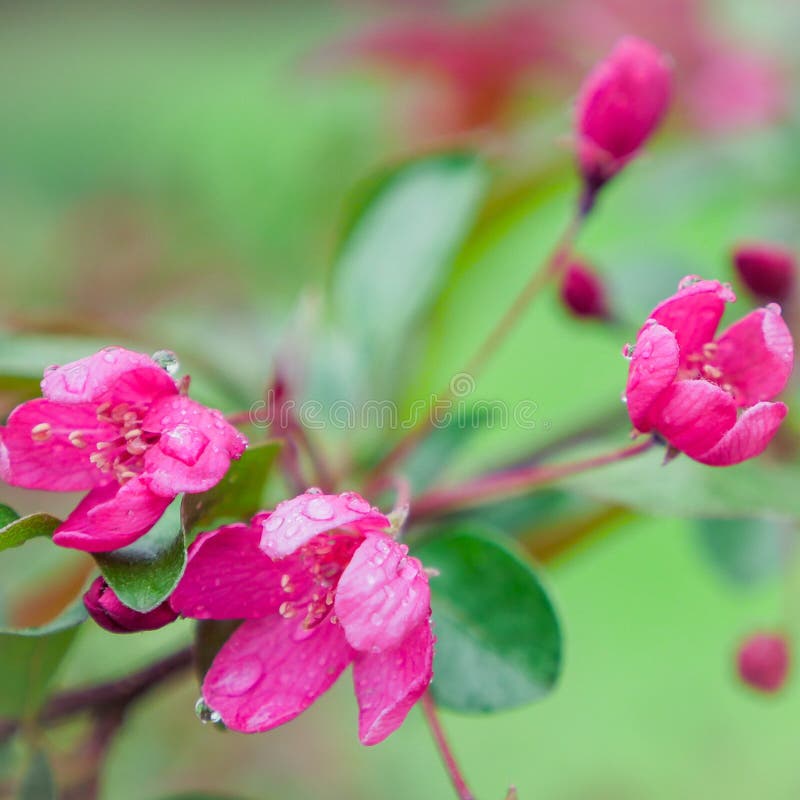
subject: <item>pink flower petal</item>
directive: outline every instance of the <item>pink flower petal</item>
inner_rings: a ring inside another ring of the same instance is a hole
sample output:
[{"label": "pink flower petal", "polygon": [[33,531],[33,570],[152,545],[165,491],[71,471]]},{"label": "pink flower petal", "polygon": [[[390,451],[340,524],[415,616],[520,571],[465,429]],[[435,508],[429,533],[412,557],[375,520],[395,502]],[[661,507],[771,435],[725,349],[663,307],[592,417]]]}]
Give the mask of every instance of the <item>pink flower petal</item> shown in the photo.
[{"label": "pink flower petal", "polygon": [[177,394],[178,390],[175,382],[168,373],[148,356],[118,347],[108,347],[93,355],[62,366],[48,368],[42,382],[42,394],[51,401],[68,404],[109,402],[148,403],[164,395]]},{"label": "pink flower petal", "polygon": [[263,551],[274,558],[281,558],[293,552],[321,533],[345,526],[361,533],[386,529],[390,526],[389,520],[362,497],[353,491],[337,495],[327,495],[317,492],[309,491],[292,499],[281,502],[263,525],[263,533],[260,546]]},{"label": "pink flower petal", "polygon": [[185,616],[197,619],[256,619],[277,612],[281,604],[306,591],[312,583],[310,572],[303,570],[300,561],[291,557],[275,563],[259,549],[261,528],[243,524],[233,524],[202,534],[190,547],[186,572],[170,598],[173,608]]},{"label": "pink flower petal", "polygon": [[792,336],[782,317],[778,306],[772,305],[752,312],[728,328],[717,341],[717,351],[710,363],[721,370],[723,375],[719,382],[733,386],[737,403],[741,406],[750,406],[760,401],[772,399],[784,389],[791,373],[793,362],[793,345]]},{"label": "pink flower petal", "polygon": [[352,652],[344,637],[340,626],[326,619],[306,637],[295,637],[298,627],[297,622],[272,615],[262,619],[246,621],[236,630],[217,655],[203,683],[203,697],[210,707],[219,713],[226,726],[234,730],[247,733],[269,730],[296,717],[332,686],[352,659]]},{"label": "pink flower petal", "polygon": [[378,652],[394,648],[424,619],[430,615],[430,592],[427,578],[419,561],[408,555],[408,547],[397,543],[387,535],[374,535],[367,537],[356,551],[342,574],[336,591],[334,607],[344,629],[347,640],[358,651]]},{"label": "pink flower petal", "polygon": [[106,552],[129,545],[148,531],[162,515],[171,501],[153,494],[137,477],[120,486],[115,482],[92,490],[54,533],[53,540],[58,545],[91,552]]},{"label": "pink flower petal", "polygon": [[6,428],[0,428],[0,477],[11,485],[32,489],[43,489],[53,491],[77,491],[89,489],[108,480],[89,460],[99,441],[116,439],[117,433],[112,427],[98,421],[95,407],[85,404],[67,406],[36,398],[19,406],[10,414]]},{"label": "pink flower petal", "polygon": [[702,455],[717,444],[726,432],[736,424],[736,406],[732,397],[718,386],[703,380],[688,380],[673,384],[662,396],[652,414],[656,429],[672,446],[684,452],[693,459]]},{"label": "pink flower petal", "polygon": [[695,456],[696,460],[711,466],[730,466],[760,455],[771,441],[787,412],[787,407],[782,403],[761,402],[746,410],[739,418],[735,424],[711,450],[699,456]]},{"label": "pink flower petal", "polygon": [[152,407],[144,418],[142,426],[145,431],[160,432],[159,442],[145,453],[145,469],[142,478],[154,493],[167,497],[173,497],[182,492],[203,492],[215,486],[227,472],[232,459],[239,459],[248,441],[230,425],[219,411],[208,408],[184,396],[163,398]]},{"label": "pink flower petal", "polygon": [[380,743],[401,725],[409,711],[422,695],[432,680],[433,651],[434,639],[429,620],[425,619],[419,624],[397,649],[376,654],[360,654],[354,662],[353,675],[355,691],[360,710],[359,719],[359,738],[364,745],[372,745]]},{"label": "pink flower petal", "polygon": [[638,431],[649,432],[654,426],[648,415],[663,392],[671,386],[675,379],[678,371],[680,355],[678,345],[674,334],[666,328],[657,324],[652,324],[642,328],[636,343],[631,360],[626,390],[626,398],[627,408],[633,425]]},{"label": "pink flower petal", "polygon": [[702,353],[703,346],[712,341],[725,308],[725,303],[735,301],[735,296],[730,289],[717,281],[703,280],[686,285],[684,278],[678,292],[658,305],[649,316],[674,333],[681,352],[681,363],[685,365],[689,356]]}]

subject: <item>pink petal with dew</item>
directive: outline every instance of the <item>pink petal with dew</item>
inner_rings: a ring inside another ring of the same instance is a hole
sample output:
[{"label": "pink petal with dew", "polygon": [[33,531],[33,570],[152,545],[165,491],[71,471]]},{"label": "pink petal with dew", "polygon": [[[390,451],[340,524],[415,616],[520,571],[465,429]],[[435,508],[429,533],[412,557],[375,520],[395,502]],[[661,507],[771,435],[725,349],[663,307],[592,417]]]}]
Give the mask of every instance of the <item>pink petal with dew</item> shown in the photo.
[{"label": "pink petal with dew", "polygon": [[291,720],[311,705],[317,698],[331,687],[352,659],[352,651],[345,639],[340,626],[325,619],[305,638],[296,638],[297,620],[285,620],[277,614],[262,619],[245,621],[232,635],[217,655],[203,683],[203,696],[208,705],[219,714],[227,727],[240,732],[251,733],[269,730]]},{"label": "pink petal with dew", "polygon": [[170,499],[155,495],[136,477],[122,486],[114,482],[90,491],[55,532],[53,540],[57,545],[92,552],[106,552],[127,546],[148,532],[162,515],[170,503]]},{"label": "pink petal with dew", "polygon": [[673,384],[662,397],[653,413],[656,429],[672,446],[693,458],[700,456],[718,443],[725,433],[735,425],[737,414],[735,402],[729,394],[716,385],[703,380],[690,380]]},{"label": "pink petal with dew", "polygon": [[678,345],[673,333],[663,326],[654,323],[644,327],[639,334],[631,359],[625,397],[628,411],[632,424],[638,431],[648,432],[653,428],[653,423],[649,416],[659,397],[673,384],[678,371],[680,356]]},{"label": "pink petal with dew", "polygon": [[397,649],[376,654],[361,654],[355,659],[353,671],[354,687],[360,710],[359,717],[359,738],[364,745],[372,745],[380,743],[401,725],[408,713],[430,684],[433,674],[434,638],[429,620],[425,619],[415,628]]},{"label": "pink petal with dew", "polygon": [[199,619],[257,619],[277,612],[282,603],[307,591],[313,582],[308,571],[303,569],[299,558],[288,558],[275,563],[258,548],[262,528],[239,523],[225,526],[203,534],[190,547],[186,571],[170,599],[173,608],[184,616]]},{"label": "pink petal with dew", "polygon": [[341,622],[348,642],[358,651],[377,652],[394,648],[424,619],[430,616],[430,591],[427,577],[418,559],[408,556],[408,546],[399,544],[386,535],[373,535],[366,538],[356,551],[342,574],[335,594],[334,609]]},{"label": "pink petal with dew", "polygon": [[721,383],[728,383],[733,387],[737,403],[741,406],[750,406],[757,402],[772,399],[785,388],[792,370],[794,353],[792,336],[781,315],[780,308],[774,304],[752,312],[728,328],[718,339],[716,352],[710,363],[722,371]]},{"label": "pink petal with dew", "polygon": [[280,558],[290,554],[321,533],[346,526],[361,534],[385,529],[390,526],[389,520],[377,509],[370,506],[369,502],[355,492],[347,492],[337,495],[326,495],[319,492],[309,491],[294,498],[281,502],[263,525],[263,533],[260,546],[263,551],[274,558]]},{"label": "pink petal with dew", "polygon": [[167,497],[173,497],[182,492],[196,493],[205,491],[216,485],[226,473],[232,459],[239,459],[248,441],[230,425],[219,411],[208,408],[185,396],[160,399],[145,416],[142,426],[146,432],[160,432],[160,440],[145,453],[145,468],[143,479],[154,493]]},{"label": "pink petal with dew", "polygon": [[0,428],[0,477],[8,484],[24,488],[57,491],[76,491],[87,490],[108,480],[89,459],[97,451],[96,444],[101,441],[111,441],[118,436],[113,427],[98,421],[95,407],[87,404],[65,405],[42,399],[34,399],[19,406],[10,414],[6,428]]},{"label": "pink petal with dew", "polygon": [[[596,168],[595,159],[604,153],[618,168],[640,148],[658,125],[668,106],[670,94],[670,70],[663,54],[652,45],[644,40],[629,36],[621,39],[608,57],[598,64],[583,83],[576,107],[577,117],[576,123],[581,144],[581,162],[584,170],[592,174]],[[609,176],[615,169],[607,166],[602,171]]]},{"label": "pink petal with dew", "polygon": [[787,412],[787,407],[782,403],[761,402],[746,410],[739,418],[736,423],[713,448],[695,459],[701,462],[713,466],[730,466],[760,455],[764,451],[776,432]]},{"label": "pink petal with dew", "polygon": [[70,404],[77,403],[125,402],[133,404],[147,404],[164,395],[177,394],[178,390],[175,382],[168,373],[147,355],[116,347],[108,347],[91,356],[61,366],[51,367],[46,370],[42,385],[43,395],[51,401]]},{"label": "pink petal with dew", "polygon": [[734,302],[736,298],[731,289],[717,281],[701,280],[692,283],[692,276],[682,279],[678,292],[658,305],[651,314],[651,318],[674,333],[681,352],[681,363],[685,365],[689,356],[702,353],[703,346],[713,341],[720,320],[724,312],[726,302]]}]

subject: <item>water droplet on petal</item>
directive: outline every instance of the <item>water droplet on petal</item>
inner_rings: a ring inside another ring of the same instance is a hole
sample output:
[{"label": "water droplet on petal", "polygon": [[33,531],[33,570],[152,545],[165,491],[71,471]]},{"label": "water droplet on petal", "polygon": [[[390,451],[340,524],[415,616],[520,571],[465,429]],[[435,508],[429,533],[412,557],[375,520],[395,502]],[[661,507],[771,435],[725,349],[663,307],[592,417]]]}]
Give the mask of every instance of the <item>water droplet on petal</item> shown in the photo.
[{"label": "water droplet on petal", "polygon": [[782,315],[782,310],[780,305],[776,303],[770,303],[766,306],[766,310],[770,312],[779,316]]},{"label": "water droplet on petal", "polygon": [[274,532],[283,525],[284,519],[283,517],[279,515],[273,514],[265,520],[262,527],[264,531],[270,532]]},{"label": "water droplet on petal", "polygon": [[319,495],[323,493],[322,491],[323,490],[318,487],[311,487],[306,490],[306,494]]},{"label": "water droplet on petal", "polygon": [[174,375],[180,370],[180,363],[175,353],[169,350],[157,350],[152,356],[153,360],[170,375]]},{"label": "water droplet on petal", "polygon": [[331,520],[334,516],[334,510],[331,504],[326,500],[322,498],[315,498],[308,502],[305,508],[305,515],[314,520],[321,521]]},{"label": "water droplet on petal", "polygon": [[64,375],[64,379],[65,389],[69,392],[75,394],[80,394],[85,388],[88,377],[88,370],[85,364],[78,363],[65,370]]},{"label": "water droplet on petal", "polygon": [[354,493],[353,493],[346,496],[346,507],[351,511],[362,514],[367,513],[371,510],[371,506],[365,499]]},{"label": "water droplet on petal", "polygon": [[643,359],[649,359],[653,352],[653,344],[651,341],[647,341],[642,348],[639,356]]},{"label": "water droplet on petal", "polygon": [[220,677],[214,683],[215,690],[230,697],[237,697],[243,695],[259,681],[263,673],[261,662],[254,656],[245,656],[232,666]]},{"label": "water droplet on petal", "polygon": [[688,275],[681,279],[678,285],[678,290],[680,291],[685,289],[697,283],[703,279],[700,276],[692,274],[694,275]]}]

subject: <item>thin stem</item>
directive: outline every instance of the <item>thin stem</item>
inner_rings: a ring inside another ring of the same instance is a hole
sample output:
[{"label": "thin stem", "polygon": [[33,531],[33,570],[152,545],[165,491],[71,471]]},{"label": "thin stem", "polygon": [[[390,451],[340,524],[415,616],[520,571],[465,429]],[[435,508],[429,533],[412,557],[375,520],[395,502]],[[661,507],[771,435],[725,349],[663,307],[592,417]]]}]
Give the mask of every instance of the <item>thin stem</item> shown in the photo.
[{"label": "thin stem", "polygon": [[644,452],[653,446],[655,442],[651,437],[644,441],[609,453],[577,461],[554,465],[529,465],[479,477],[455,486],[431,491],[422,495],[412,502],[411,519],[415,521],[437,517],[454,511],[472,507],[527,492],[538,487],[572,475],[629,458]]},{"label": "thin stem", "polygon": [[[501,318],[461,371],[475,379],[515,327],[534,299],[549,282],[557,277],[567,266],[574,242],[588,212],[581,203],[548,258],[532,275]],[[368,491],[374,486],[375,482],[407,457],[420,441],[428,435],[433,427],[433,416],[430,407],[418,424],[389,451],[373,470],[373,477],[368,485]],[[452,398],[452,390],[449,386],[436,395],[436,403],[446,402]]]},{"label": "thin stem", "polygon": [[439,719],[435,703],[429,691],[425,691],[421,699],[421,707],[449,776],[459,800],[477,800],[467,785],[450,747],[443,728]]}]

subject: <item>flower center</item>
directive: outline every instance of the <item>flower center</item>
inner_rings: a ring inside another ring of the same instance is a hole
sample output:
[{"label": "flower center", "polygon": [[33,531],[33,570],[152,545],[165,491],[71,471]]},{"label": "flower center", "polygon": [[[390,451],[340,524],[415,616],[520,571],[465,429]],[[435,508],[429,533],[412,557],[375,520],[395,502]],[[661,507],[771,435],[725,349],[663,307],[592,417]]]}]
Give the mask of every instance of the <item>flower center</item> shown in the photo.
[{"label": "flower center", "polygon": [[686,359],[686,363],[679,369],[678,380],[691,380],[702,379],[717,385],[736,399],[737,394],[736,389],[726,378],[722,370],[713,363],[717,355],[718,347],[715,342],[709,342],[704,345],[699,353],[690,354]]},{"label": "flower center", "polygon": [[[342,573],[349,563],[354,552],[361,543],[361,537],[343,534],[340,530],[318,535],[299,550],[299,554],[303,569],[292,575],[287,573],[281,576],[281,587],[288,597],[279,607],[279,614],[286,619],[300,618],[300,631],[309,631],[321,623],[332,611],[337,586]],[[338,622],[335,616],[331,616],[331,622]]]},{"label": "flower center", "polygon": [[[147,432],[141,428],[145,410],[122,402],[114,406],[110,403],[104,403],[97,408],[97,419],[115,429],[116,436],[96,443],[96,452],[90,456],[90,460],[101,472],[112,473],[121,485],[142,472],[145,452],[159,440],[159,434]],[[86,443],[82,437],[82,431],[76,430],[69,433],[69,440],[75,447],[85,447]]]}]

